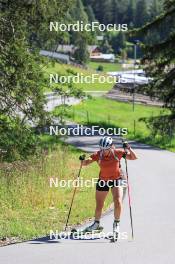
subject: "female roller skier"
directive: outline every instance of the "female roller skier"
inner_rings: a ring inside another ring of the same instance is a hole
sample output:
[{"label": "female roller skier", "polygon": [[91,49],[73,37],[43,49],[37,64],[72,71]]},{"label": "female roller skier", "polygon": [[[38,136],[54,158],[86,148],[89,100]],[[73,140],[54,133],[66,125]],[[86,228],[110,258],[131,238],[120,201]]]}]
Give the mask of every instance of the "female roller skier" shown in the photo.
[{"label": "female roller skier", "polygon": [[96,185],[96,200],[95,219],[94,223],[90,226],[85,229],[86,232],[92,232],[99,231],[103,228],[100,227],[100,220],[104,203],[110,188],[113,196],[114,208],[114,213],[113,232],[117,238],[118,237],[119,231],[120,220],[122,208],[122,202],[123,192],[122,183],[123,183],[121,174],[120,161],[122,157],[124,157],[129,160],[136,160],[137,158],[136,154],[130,146],[131,145],[127,144],[125,149],[115,149],[113,143],[112,137],[105,137],[100,140],[99,144],[100,150],[90,156],[89,158],[82,161],[82,165],[85,166],[89,165],[96,160],[100,168],[99,179]]}]

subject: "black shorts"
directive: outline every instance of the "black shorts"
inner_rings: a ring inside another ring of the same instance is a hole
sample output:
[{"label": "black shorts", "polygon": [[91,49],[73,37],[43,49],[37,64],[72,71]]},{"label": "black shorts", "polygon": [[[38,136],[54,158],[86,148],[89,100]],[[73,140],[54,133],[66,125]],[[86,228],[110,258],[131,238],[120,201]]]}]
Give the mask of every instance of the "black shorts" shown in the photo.
[{"label": "black shorts", "polygon": [[106,181],[102,180],[99,179],[96,185],[96,190],[101,191],[109,191],[110,188],[123,186],[123,182],[122,178],[121,178],[114,180],[110,180]]}]

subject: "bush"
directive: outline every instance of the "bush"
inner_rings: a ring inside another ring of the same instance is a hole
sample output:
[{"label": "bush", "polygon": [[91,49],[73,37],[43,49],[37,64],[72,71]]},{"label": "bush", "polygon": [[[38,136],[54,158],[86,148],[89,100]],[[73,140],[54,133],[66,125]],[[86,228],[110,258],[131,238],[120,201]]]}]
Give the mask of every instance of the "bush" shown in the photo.
[{"label": "bush", "polygon": [[12,161],[22,159],[26,159],[27,156],[32,155],[34,154],[37,148],[38,137],[34,134],[32,128],[28,128],[26,125],[22,125],[19,119],[15,119],[12,121],[4,117],[0,117],[0,135],[1,133],[0,142],[0,148],[3,153],[1,160],[6,160],[11,162]]},{"label": "bush", "polygon": [[101,65],[99,65],[97,69],[97,71],[104,71],[104,67]]}]

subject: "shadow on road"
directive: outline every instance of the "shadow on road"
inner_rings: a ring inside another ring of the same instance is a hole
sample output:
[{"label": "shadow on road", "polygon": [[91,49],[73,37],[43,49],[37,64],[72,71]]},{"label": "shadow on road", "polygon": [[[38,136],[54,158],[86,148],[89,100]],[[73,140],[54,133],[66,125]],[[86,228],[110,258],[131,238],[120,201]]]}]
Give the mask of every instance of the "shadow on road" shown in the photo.
[{"label": "shadow on road", "polygon": [[51,244],[54,243],[54,244],[62,242],[65,240],[78,241],[96,241],[101,239],[98,237],[86,237],[86,238],[82,236],[83,237],[76,238],[70,237],[68,236],[63,238],[55,239],[50,239],[50,236],[45,236],[47,237],[43,237],[32,240],[27,243],[32,244],[34,244],[35,245],[47,243]]},{"label": "shadow on road", "polygon": [[60,240],[52,240],[51,241],[50,236],[45,236],[47,237],[43,237],[32,240],[27,243],[32,244],[37,244],[52,243],[60,243]]}]

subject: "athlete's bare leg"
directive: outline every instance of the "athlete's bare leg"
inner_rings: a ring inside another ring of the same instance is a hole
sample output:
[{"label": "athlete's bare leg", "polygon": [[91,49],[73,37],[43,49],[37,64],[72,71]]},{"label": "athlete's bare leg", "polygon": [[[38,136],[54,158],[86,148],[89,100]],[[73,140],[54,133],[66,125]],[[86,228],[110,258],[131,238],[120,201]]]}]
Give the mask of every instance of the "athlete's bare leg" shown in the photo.
[{"label": "athlete's bare leg", "polygon": [[115,220],[120,220],[121,213],[122,209],[122,202],[123,192],[123,188],[121,187],[113,187],[111,190],[113,196],[114,208],[114,216]]},{"label": "athlete's bare leg", "polygon": [[95,220],[100,220],[102,212],[103,206],[104,206],[104,202],[108,193],[108,191],[100,191],[96,190],[96,205],[95,216]]}]

